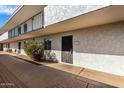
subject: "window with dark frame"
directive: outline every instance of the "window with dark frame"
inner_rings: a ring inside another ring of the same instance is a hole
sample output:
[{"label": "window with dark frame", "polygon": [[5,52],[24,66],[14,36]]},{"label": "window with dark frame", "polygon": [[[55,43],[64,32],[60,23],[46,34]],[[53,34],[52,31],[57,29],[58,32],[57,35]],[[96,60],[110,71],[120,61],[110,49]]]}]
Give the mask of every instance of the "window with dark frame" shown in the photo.
[{"label": "window with dark frame", "polygon": [[24,33],[27,32],[27,24],[24,24]]},{"label": "window with dark frame", "polygon": [[8,48],[10,48],[10,44],[8,42]]},{"label": "window with dark frame", "polygon": [[22,34],[21,33],[21,27],[18,27],[18,35]]},{"label": "window with dark frame", "polygon": [[13,29],[11,30],[10,31],[10,38],[14,37],[14,33],[15,33]]},{"label": "window with dark frame", "polygon": [[15,28],[13,31],[13,37],[15,37]]},{"label": "window with dark frame", "polygon": [[12,30],[12,37],[14,37],[14,30]]},{"label": "window with dark frame", "polygon": [[11,38],[11,31],[12,30],[8,31],[8,37]]},{"label": "window with dark frame", "polygon": [[44,42],[44,46],[45,50],[51,50],[51,41],[49,40],[45,40]]},{"label": "window with dark frame", "polygon": [[12,33],[13,34],[11,29],[11,38],[13,37]]},{"label": "window with dark frame", "polygon": [[11,29],[10,33],[11,39],[12,37],[12,31]]}]

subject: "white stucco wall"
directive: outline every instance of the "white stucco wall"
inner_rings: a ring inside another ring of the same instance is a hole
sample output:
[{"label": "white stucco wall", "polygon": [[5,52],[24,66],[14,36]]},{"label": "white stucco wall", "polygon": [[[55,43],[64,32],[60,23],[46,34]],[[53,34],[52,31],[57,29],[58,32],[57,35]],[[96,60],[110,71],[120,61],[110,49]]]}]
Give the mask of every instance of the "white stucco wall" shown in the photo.
[{"label": "white stucco wall", "polygon": [[3,44],[3,51],[6,51],[7,50],[6,45],[7,44]]},{"label": "white stucco wall", "polygon": [[23,48],[24,44],[24,41],[21,41],[21,46],[20,55],[26,55],[27,56]]},{"label": "white stucco wall", "polygon": [[111,73],[120,75],[124,75],[124,43],[123,45],[124,39],[124,22],[120,23],[117,23],[108,25],[100,26],[95,27],[82,30],[80,30],[74,34],[74,44],[75,44],[75,41],[77,41],[80,43],[77,45],[74,45],[74,56],[74,57],[73,61],[76,65],[88,68],[102,71]]},{"label": "white stucco wall", "polygon": [[7,39],[8,39],[8,32],[6,32],[1,35],[0,36],[0,41]]},{"label": "white stucco wall", "polygon": [[45,25],[46,26],[59,22],[72,18],[88,12],[101,8],[106,6],[108,5],[47,5],[49,6],[45,7],[44,11],[44,15]]},{"label": "white stucco wall", "polygon": [[70,32],[65,33],[61,33],[47,36],[47,39],[50,39],[52,42],[52,49],[51,54],[55,54],[54,55],[59,62],[61,62],[61,38],[62,36],[73,35],[73,64],[75,65],[84,67],[92,69],[115,74],[122,75],[124,76],[124,38],[124,22],[118,22],[120,23],[116,23],[100,26],[98,26],[90,28],[78,30]]},{"label": "white stucco wall", "polygon": [[18,43],[14,42],[15,43],[10,43],[10,48],[14,49],[18,49]]}]

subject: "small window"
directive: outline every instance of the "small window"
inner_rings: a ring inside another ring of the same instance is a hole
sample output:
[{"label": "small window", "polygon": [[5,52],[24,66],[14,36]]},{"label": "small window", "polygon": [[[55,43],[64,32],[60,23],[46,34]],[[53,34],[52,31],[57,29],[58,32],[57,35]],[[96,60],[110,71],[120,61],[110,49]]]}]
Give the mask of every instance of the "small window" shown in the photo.
[{"label": "small window", "polygon": [[19,27],[18,30],[18,35],[22,34],[21,33],[21,27]]},{"label": "small window", "polygon": [[27,24],[24,24],[24,32],[27,32]]},{"label": "small window", "polygon": [[44,42],[44,46],[45,50],[51,50],[51,41],[49,40],[47,40]]}]

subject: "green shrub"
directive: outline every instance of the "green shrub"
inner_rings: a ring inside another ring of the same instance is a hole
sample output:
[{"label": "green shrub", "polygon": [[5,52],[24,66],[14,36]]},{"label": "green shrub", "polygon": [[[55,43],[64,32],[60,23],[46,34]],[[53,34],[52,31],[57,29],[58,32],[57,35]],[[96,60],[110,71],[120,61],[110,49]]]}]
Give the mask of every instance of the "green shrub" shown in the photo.
[{"label": "green shrub", "polygon": [[35,60],[39,61],[43,59],[44,53],[44,45],[41,43],[25,42],[24,45],[24,50],[28,56],[32,58],[34,60]]}]

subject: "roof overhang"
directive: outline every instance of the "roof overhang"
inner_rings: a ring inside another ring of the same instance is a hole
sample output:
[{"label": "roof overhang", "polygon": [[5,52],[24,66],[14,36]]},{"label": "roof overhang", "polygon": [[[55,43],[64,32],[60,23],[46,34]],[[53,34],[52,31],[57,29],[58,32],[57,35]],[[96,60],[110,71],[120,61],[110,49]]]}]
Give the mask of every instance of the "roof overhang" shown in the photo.
[{"label": "roof overhang", "polygon": [[37,14],[43,10],[46,5],[22,5],[24,6],[20,6],[15,12],[12,16],[0,30],[0,34],[1,34],[11,29],[12,28],[13,28],[19,25],[25,21],[26,20],[27,20],[32,17],[32,16]]},{"label": "roof overhang", "polygon": [[4,40],[3,43],[8,42],[12,42],[21,40],[30,38],[35,37],[46,35],[53,34],[57,33],[70,31],[72,30],[86,28],[95,26],[100,25],[107,24],[115,22],[123,21],[124,19],[124,6],[117,5],[115,6],[110,6],[94,11],[81,15],[77,17],[66,20],[52,25],[45,27],[47,28],[41,29],[40,29],[36,31],[29,32],[17,37],[10,39]]}]

